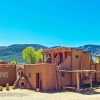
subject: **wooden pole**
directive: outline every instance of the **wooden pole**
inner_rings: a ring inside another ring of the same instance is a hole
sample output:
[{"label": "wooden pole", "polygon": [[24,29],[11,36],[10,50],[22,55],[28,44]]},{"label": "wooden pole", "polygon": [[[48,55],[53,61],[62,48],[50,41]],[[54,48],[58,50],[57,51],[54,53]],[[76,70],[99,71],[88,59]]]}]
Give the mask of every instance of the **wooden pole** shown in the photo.
[{"label": "wooden pole", "polygon": [[80,73],[76,72],[77,84],[77,90],[81,89],[80,88],[80,83],[79,78],[79,74]]},{"label": "wooden pole", "polygon": [[57,70],[55,66],[53,66],[54,70],[53,68],[54,72],[55,81],[56,87],[57,92],[58,90],[58,86],[57,75]]},{"label": "wooden pole", "polygon": [[[73,56],[71,51],[71,70],[73,70]],[[71,73],[71,85],[73,85],[73,73]]]},{"label": "wooden pole", "polygon": [[51,59],[53,65],[53,54],[51,54]]},{"label": "wooden pole", "polygon": [[[82,70],[82,55],[80,55],[80,70]],[[82,73],[80,73],[80,81],[82,84]]]},{"label": "wooden pole", "polygon": [[59,71],[58,73],[58,79],[59,91],[61,86],[60,79],[61,73]]},{"label": "wooden pole", "polygon": [[65,59],[65,52],[63,52],[63,63]]},{"label": "wooden pole", "polygon": [[90,72],[90,88],[92,88],[92,72]]},{"label": "wooden pole", "polygon": [[43,64],[44,62],[44,53],[43,55]]},{"label": "wooden pole", "polygon": [[57,52],[57,59],[56,57],[57,62],[57,66],[59,62],[59,54]]}]

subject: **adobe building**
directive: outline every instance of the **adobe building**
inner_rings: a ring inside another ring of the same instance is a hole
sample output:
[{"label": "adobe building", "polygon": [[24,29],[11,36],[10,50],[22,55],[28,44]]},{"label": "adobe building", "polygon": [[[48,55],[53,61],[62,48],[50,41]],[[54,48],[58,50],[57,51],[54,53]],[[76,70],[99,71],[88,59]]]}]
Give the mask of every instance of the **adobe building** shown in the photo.
[{"label": "adobe building", "polygon": [[4,64],[0,64],[0,86],[6,86],[6,84],[13,85],[16,79],[16,65],[8,64],[2,63]]},{"label": "adobe building", "polygon": [[54,89],[55,87],[55,83],[52,82],[56,81],[54,79],[54,72],[53,65],[51,64],[42,63],[40,64],[25,64],[24,67],[24,74],[20,76],[18,80],[15,82],[14,86],[18,88],[25,88],[32,89],[36,89],[38,88],[42,91],[49,89]]},{"label": "adobe building", "polygon": [[78,50],[70,48],[66,48],[62,47],[63,48],[57,48],[49,50],[46,50],[42,53],[47,56],[48,60],[47,59],[47,64],[48,62],[53,64],[54,62],[56,65],[56,69],[58,74],[57,75],[57,79],[56,81],[58,89],[70,87],[76,87],[78,89],[84,84],[90,84],[91,88],[92,86],[92,81],[93,83],[92,77],[93,79],[92,74],[96,73],[96,69],[92,69],[91,66],[92,61],[92,57],[90,53],[80,50]]},{"label": "adobe building", "polygon": [[74,88],[78,90],[79,90],[82,85],[87,84],[91,87],[93,82],[100,82],[100,64],[97,64],[93,63],[91,54],[87,52],[80,50],[78,50],[70,48],[60,47],[62,48],[56,48],[43,51],[43,62],[38,64],[25,64],[24,67],[23,75],[20,76],[18,80],[17,80],[15,85],[16,87],[25,88],[38,89],[41,91],[50,90],[54,89],[59,90],[67,88]]}]

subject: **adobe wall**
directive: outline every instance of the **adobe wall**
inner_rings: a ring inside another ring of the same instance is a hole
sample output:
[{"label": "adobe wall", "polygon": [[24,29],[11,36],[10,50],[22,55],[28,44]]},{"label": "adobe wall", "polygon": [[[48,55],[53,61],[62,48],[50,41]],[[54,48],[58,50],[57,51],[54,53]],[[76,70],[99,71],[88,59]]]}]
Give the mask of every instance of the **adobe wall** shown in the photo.
[{"label": "adobe wall", "polygon": [[[64,67],[65,65],[66,69],[79,70],[95,70],[95,63],[94,65],[92,64],[91,66],[91,61],[92,57],[91,57],[90,53],[85,52],[77,50],[72,50],[72,56],[67,56],[67,57],[64,62]],[[64,79],[62,80],[64,85],[67,84],[65,85],[69,84],[70,80],[71,81],[71,85],[75,86],[77,84],[76,77],[76,73],[69,73],[71,74],[67,73],[69,75],[65,75],[65,77],[60,79]],[[80,75],[79,73],[80,83],[81,84],[82,83],[82,79],[83,73],[81,73]],[[96,74],[95,73],[91,74],[93,75],[93,81],[95,81]],[[67,80],[66,79],[69,79],[69,81]],[[64,80],[65,79],[65,82]]]},{"label": "adobe wall", "polygon": [[60,80],[61,84],[60,85],[61,87],[65,86],[69,86],[73,83],[70,82],[72,82],[71,77],[72,79],[71,74],[72,73],[64,73],[63,72],[64,76],[60,74]]},{"label": "adobe wall", "polygon": [[82,65],[82,70],[90,70],[91,68],[91,55],[89,53],[85,52],[83,52],[82,55],[82,63],[81,61]]},{"label": "adobe wall", "polygon": [[72,60],[72,56],[70,52],[69,54],[67,51],[67,55],[65,57],[64,61],[64,65],[63,66],[67,68],[65,69],[71,70],[72,61],[70,60]]},{"label": "adobe wall", "polygon": [[[40,74],[40,78],[41,86],[40,84],[41,90],[46,90],[55,88],[55,80],[53,66],[50,64],[33,64],[31,65],[24,65],[25,68],[24,69],[25,74],[27,77],[32,86],[33,89],[36,89],[36,73],[39,73]],[[29,78],[28,74],[31,73],[31,78]]]},{"label": "adobe wall", "polygon": [[10,84],[8,85],[13,85],[16,79],[16,65],[6,64],[0,64],[0,85],[3,86],[4,86],[8,83]]},{"label": "adobe wall", "polygon": [[[100,72],[96,73],[96,81],[99,82],[100,82]],[[96,64],[96,70],[99,71],[100,71],[100,63],[98,64]]]},{"label": "adobe wall", "polygon": [[[75,49],[72,53],[72,70],[90,70],[91,68],[91,64],[90,59],[91,61],[91,55],[89,53],[76,50]],[[72,84],[74,87],[77,83],[76,77],[76,73],[72,73]],[[80,84],[82,83],[82,78],[83,74],[81,74],[83,73],[79,74]],[[80,56],[77,58],[76,55]]]},{"label": "adobe wall", "polygon": [[46,64],[44,67],[45,74],[44,78],[45,76],[45,90],[51,89],[55,89],[56,87],[56,78],[55,73],[56,75],[55,70],[55,66],[51,64]]},{"label": "adobe wall", "polygon": [[[72,70],[80,70],[81,68],[81,61],[82,61],[81,57],[84,56],[81,54],[83,53],[77,50],[74,50],[72,53]],[[72,84],[74,87],[77,83],[76,77],[76,73],[72,73]],[[76,58],[77,54],[79,56],[80,57]],[[79,76],[80,78],[80,75]]]},{"label": "adobe wall", "polygon": [[[91,64],[91,70],[96,70],[96,64],[92,63]],[[93,81],[94,83],[96,80],[96,73],[92,73]]]}]

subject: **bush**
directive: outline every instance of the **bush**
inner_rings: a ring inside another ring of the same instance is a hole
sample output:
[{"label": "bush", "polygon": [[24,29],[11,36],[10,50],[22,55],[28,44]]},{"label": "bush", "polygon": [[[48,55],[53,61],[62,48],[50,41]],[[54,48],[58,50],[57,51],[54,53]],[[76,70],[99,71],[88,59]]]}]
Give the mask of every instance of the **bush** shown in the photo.
[{"label": "bush", "polygon": [[9,91],[10,90],[9,85],[10,84],[6,84],[6,91]]},{"label": "bush", "polygon": [[1,85],[0,87],[0,91],[3,91],[3,87]]},{"label": "bush", "polygon": [[6,85],[6,91],[9,91],[10,90],[8,85],[7,87]]},{"label": "bush", "polygon": [[13,89],[16,89],[15,85],[14,87],[13,85]]}]

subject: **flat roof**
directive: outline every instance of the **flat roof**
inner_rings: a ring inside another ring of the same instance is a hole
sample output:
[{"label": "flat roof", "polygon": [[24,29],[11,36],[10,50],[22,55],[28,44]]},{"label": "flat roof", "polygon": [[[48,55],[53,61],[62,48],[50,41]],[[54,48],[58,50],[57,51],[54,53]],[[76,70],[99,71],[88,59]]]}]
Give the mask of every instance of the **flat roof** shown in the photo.
[{"label": "flat roof", "polygon": [[71,52],[72,52],[72,50],[83,52],[88,53],[90,53],[86,51],[73,48],[63,47],[57,47],[59,48],[54,48],[48,49],[43,51],[43,54],[48,54],[54,52],[52,53],[62,52],[66,52],[64,51]]},{"label": "flat roof", "polygon": [[0,67],[16,67],[16,65],[14,64],[0,64]]}]

